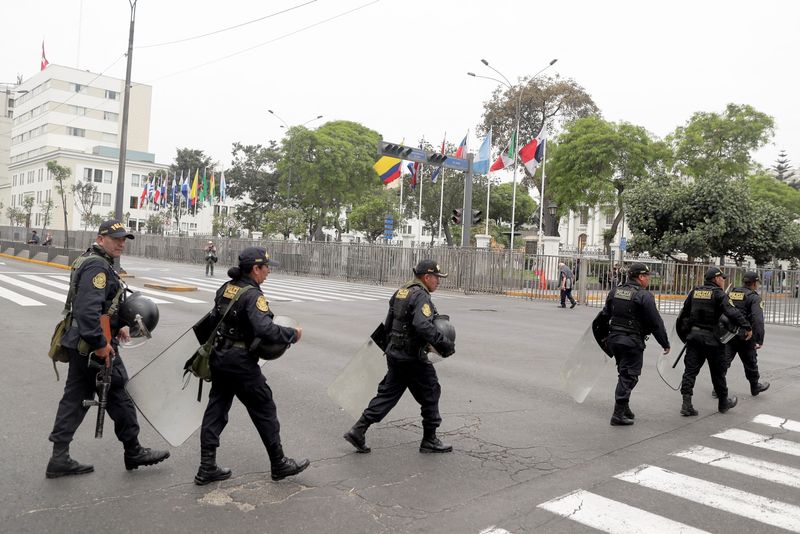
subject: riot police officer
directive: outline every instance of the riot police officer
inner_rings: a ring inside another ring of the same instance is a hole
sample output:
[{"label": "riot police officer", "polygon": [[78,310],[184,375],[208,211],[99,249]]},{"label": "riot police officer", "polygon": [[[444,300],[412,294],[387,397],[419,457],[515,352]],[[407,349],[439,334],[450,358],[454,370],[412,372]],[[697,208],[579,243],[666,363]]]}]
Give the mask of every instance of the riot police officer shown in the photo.
[{"label": "riot police officer", "polygon": [[[131,470],[161,462],[170,456],[170,452],[143,448],[138,441],[139,428],[135,406],[123,387],[128,380],[127,370],[118,354],[118,342],[130,340],[129,325],[121,324],[119,310],[123,304],[125,288],[113,268],[113,259],[121,256],[127,239],[135,239],[118,220],[107,220],[100,225],[96,241],[72,266],[70,293],[68,297],[68,306],[71,310],[71,321],[62,338],[62,345],[69,354],[69,368],[62,399],[59,404],[53,429],[49,437],[53,445],[53,453],[46,470],[46,478],[52,478],[89,473],[94,470],[92,465],[80,463],[69,456],[69,446],[88,409],[82,402],[95,397],[97,366],[90,364],[112,358],[112,377],[107,399],[107,413],[114,422],[115,435],[124,444],[124,461],[126,469]],[[100,325],[101,314],[108,314],[111,320],[112,340],[107,344]]]},{"label": "riot police officer", "polygon": [[238,292],[249,287],[233,304],[220,327],[210,359],[211,377],[211,389],[201,428],[201,464],[194,480],[197,485],[228,479],[232,470],[216,466],[216,451],[220,443],[220,436],[228,421],[228,414],[235,396],[245,405],[265,447],[271,464],[271,478],[276,481],[298,474],[309,466],[307,458],[297,461],[284,455],[280,437],[280,427],[271,390],[258,364],[260,343],[291,345],[301,339],[303,329],[280,326],[273,322],[274,316],[260,287],[270,272],[270,265],[274,264],[262,247],[249,247],[240,252],[238,266],[232,267],[227,273],[231,280],[222,285],[216,292],[213,318],[219,321]]},{"label": "riot police officer", "polygon": [[751,323],[753,335],[751,339],[745,339],[745,332],[739,332],[726,346],[726,368],[730,367],[732,361],[738,353],[743,364],[745,375],[750,384],[751,394],[755,396],[769,388],[769,382],[759,382],[760,378],[757,361],[757,351],[763,345],[765,333],[763,310],[763,302],[757,290],[760,279],[756,272],[749,271],[744,273],[742,280],[745,286],[733,289],[729,294],[730,298],[734,305],[745,317]]},{"label": "riot police officer", "polygon": [[440,279],[448,276],[433,259],[423,259],[413,270],[415,277],[395,292],[390,300],[388,313],[384,323],[388,330],[386,353],[388,369],[384,378],[379,384],[377,393],[354,426],[344,435],[344,439],[354,446],[359,453],[371,452],[365,441],[365,433],[370,425],[381,421],[397,403],[408,388],[421,407],[423,437],[418,450],[423,453],[444,453],[452,451],[452,446],[441,441],[435,433],[441,422],[438,405],[441,390],[435,368],[426,356],[429,344],[444,358],[456,352],[454,342],[438,330],[433,320],[438,314],[431,300],[431,294],[438,288]]},{"label": "riot police officer", "polygon": [[618,380],[615,392],[615,405],[610,424],[616,426],[634,424],[634,415],[629,406],[629,399],[641,373],[646,336],[652,333],[667,355],[671,349],[663,321],[656,307],[654,297],[647,289],[650,279],[650,272],[647,266],[641,263],[634,263],[629,268],[627,281],[611,290],[602,313],[609,318],[609,333],[607,344],[616,361],[618,372]]},{"label": "riot police officer", "polygon": [[723,314],[736,326],[743,328],[746,332],[745,338],[749,340],[753,334],[750,323],[734,305],[723,289],[725,275],[718,267],[712,267],[705,272],[704,284],[691,290],[686,299],[678,318],[680,329],[686,333],[686,353],[684,359],[685,368],[681,385],[681,392],[683,401],[680,413],[684,416],[695,416],[699,413],[692,406],[692,395],[696,378],[705,361],[708,360],[712,383],[717,394],[719,412],[724,413],[735,406],[739,400],[734,396],[729,398],[726,380],[726,363],[724,346],[716,334],[720,319]]}]

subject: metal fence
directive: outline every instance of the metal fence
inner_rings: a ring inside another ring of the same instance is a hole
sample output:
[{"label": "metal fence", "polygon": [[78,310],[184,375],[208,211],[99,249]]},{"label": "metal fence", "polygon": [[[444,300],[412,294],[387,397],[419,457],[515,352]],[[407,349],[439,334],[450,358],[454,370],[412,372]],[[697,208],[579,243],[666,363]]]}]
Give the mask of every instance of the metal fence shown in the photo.
[{"label": "metal fence", "polygon": [[[567,264],[577,277],[573,295],[583,305],[602,308],[609,289],[624,279],[624,265],[601,257],[576,254],[550,256],[484,249],[435,247],[423,248],[331,242],[302,242],[223,238],[214,240],[221,269],[236,264],[239,252],[247,246],[263,246],[280,265],[274,270],[286,273],[392,286],[400,285],[412,276],[411,269],[421,259],[433,257],[450,276],[442,280],[441,289],[477,293],[502,294],[535,300],[557,300],[559,296],[558,282],[559,262]],[[650,285],[662,313],[677,314],[687,293],[702,282],[708,264],[688,264],[639,258],[652,270]],[[769,323],[800,326],[800,270],[758,269],[762,282],[761,294],[765,305],[765,318]],[[126,246],[126,254],[165,261],[202,264],[204,260],[203,250],[209,237],[174,237],[138,233]],[[95,238],[96,231],[72,231],[69,240],[72,249],[86,249]],[[23,228],[0,227],[0,242],[24,242],[28,235]],[[746,268],[733,265],[722,268],[728,277],[727,282],[739,286]],[[53,231],[54,245],[64,247],[63,231]]]}]

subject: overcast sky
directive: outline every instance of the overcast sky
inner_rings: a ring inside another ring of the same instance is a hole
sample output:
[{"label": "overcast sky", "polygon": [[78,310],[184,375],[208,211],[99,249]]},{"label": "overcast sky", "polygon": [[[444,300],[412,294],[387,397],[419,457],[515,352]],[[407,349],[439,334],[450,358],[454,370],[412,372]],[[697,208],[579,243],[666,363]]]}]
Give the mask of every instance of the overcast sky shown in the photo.
[{"label": "overcast sky", "polygon": [[[563,2],[440,0],[228,0],[221,2],[191,0],[138,0],[132,80],[153,86],[150,148],[159,162],[171,163],[177,147],[199,148],[229,167],[232,142],[255,144],[282,137],[281,123],[266,111],[272,109],[292,126],[323,114],[324,120],[343,119],[356,121],[379,132],[387,140],[413,142],[423,136],[436,145],[445,133],[455,144],[481,120],[482,105],[494,88],[493,82],[467,77],[467,71],[494,76],[479,60],[483,57],[512,80],[535,73],[555,57],[559,61],[549,72],[573,79],[587,90],[608,120],[632,122],[662,138],[697,111],[722,111],[728,102],[748,104],[776,118],[775,142],[756,154],[756,160],[770,167],[781,149],[786,149],[794,166],[800,164],[800,122],[797,55],[800,51],[800,2],[760,1],[615,1],[577,0]],[[3,3],[3,29],[0,50],[0,82],[13,82],[18,74],[27,79],[38,71],[42,39],[50,62],[124,78],[130,9],[128,0],[29,0]],[[288,9],[285,13],[214,35],[164,46],[146,46],[188,38],[267,16]]]}]

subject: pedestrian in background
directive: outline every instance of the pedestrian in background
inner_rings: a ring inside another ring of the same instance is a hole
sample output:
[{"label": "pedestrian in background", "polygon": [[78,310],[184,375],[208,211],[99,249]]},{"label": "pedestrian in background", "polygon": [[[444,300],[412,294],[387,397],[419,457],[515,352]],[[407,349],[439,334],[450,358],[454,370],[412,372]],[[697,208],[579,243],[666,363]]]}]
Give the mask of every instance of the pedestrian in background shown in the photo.
[{"label": "pedestrian in background", "polygon": [[27,244],[31,244],[38,245],[40,244],[40,238],[38,235],[36,230],[32,230],[32,234],[30,239],[27,242]]},{"label": "pedestrian in background", "polygon": [[44,246],[51,246],[52,244],[53,238],[52,233],[48,232],[46,235],[45,239],[42,244]]},{"label": "pedestrian in background", "polygon": [[568,298],[571,304],[570,309],[574,308],[577,303],[572,296],[572,292],[575,279],[572,270],[563,262],[559,262],[559,269],[560,307],[562,308],[566,308],[566,301]]},{"label": "pedestrian in background", "polygon": [[217,251],[213,241],[209,241],[204,249],[205,259],[206,264],[205,267],[205,276],[207,277],[210,275],[212,278],[214,275],[214,266],[218,259],[217,256]]}]

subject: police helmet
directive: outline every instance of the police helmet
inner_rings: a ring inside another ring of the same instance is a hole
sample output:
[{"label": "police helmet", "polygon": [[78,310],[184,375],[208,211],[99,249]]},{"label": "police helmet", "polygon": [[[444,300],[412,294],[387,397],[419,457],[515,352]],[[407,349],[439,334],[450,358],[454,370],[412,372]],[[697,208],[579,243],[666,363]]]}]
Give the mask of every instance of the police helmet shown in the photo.
[{"label": "police helmet", "polygon": [[120,306],[119,313],[120,324],[129,327],[131,337],[151,337],[151,333],[156,327],[159,321],[159,311],[157,306],[154,301],[144,295],[140,292],[134,292],[124,300]]},{"label": "police helmet", "polygon": [[437,315],[434,319],[434,324],[439,332],[445,337],[454,343],[456,339],[456,332],[454,327],[450,321],[448,315]]},{"label": "police helmet", "polygon": [[[291,345],[283,343],[272,343],[257,339],[251,347],[252,352],[260,359],[269,360],[274,360],[282,356]],[[273,322],[279,326],[294,328],[299,328],[299,323],[294,319],[287,316],[277,316],[273,318]]]}]

